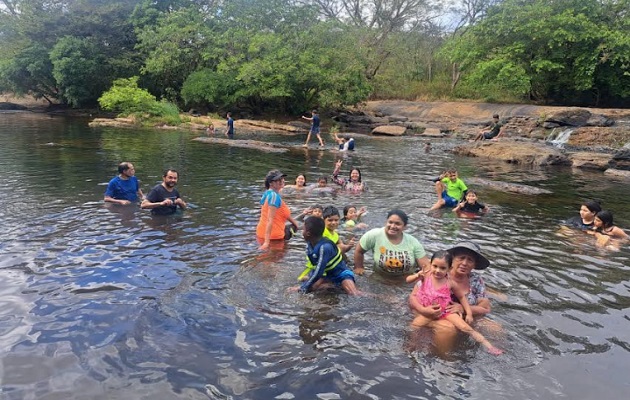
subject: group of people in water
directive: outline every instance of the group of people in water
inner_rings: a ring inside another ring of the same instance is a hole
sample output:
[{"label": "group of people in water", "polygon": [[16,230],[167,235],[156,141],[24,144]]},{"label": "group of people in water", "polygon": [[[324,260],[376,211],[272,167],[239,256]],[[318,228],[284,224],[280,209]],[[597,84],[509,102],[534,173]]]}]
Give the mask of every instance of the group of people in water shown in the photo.
[{"label": "group of people in water", "polygon": [[[346,242],[341,239],[338,230],[341,224],[347,229],[355,229],[366,210],[352,206],[344,207],[343,218],[335,206],[322,207],[316,206],[303,211],[297,219],[303,218],[302,235],[306,243],[306,268],[298,278],[300,285],[288,289],[292,291],[310,292],[337,287],[352,295],[362,294],[356,286],[355,277],[365,272],[364,255],[370,251],[373,255],[373,270],[389,276],[406,276],[408,282],[417,282],[409,298],[409,305],[415,314],[412,327],[428,326],[444,337],[452,337],[453,332],[460,331],[465,332],[483,345],[493,354],[502,354],[501,350],[492,345],[484,336],[470,326],[475,316],[482,316],[490,312],[490,303],[487,297],[483,280],[473,269],[485,269],[490,263],[482,254],[479,246],[471,242],[460,243],[447,251],[437,252],[429,259],[422,244],[413,236],[405,232],[409,218],[403,210],[395,209],[389,211],[384,227],[371,229],[364,233],[356,244],[353,238]],[[256,231],[261,250],[268,250],[273,242],[283,242],[290,239],[298,230],[298,221],[291,216],[291,212],[281,195],[287,175],[277,170],[271,170],[265,177],[265,191],[260,200],[261,212]],[[337,161],[331,179],[344,190],[357,193],[367,189],[358,169],[352,168],[348,178],[339,177],[343,161]],[[486,212],[487,207],[477,202],[476,194],[471,191],[463,202],[461,197],[453,204],[446,193],[440,194],[438,201],[456,209],[469,207],[468,212]],[[456,171],[448,171],[439,180],[440,186],[447,193],[449,182],[454,182],[463,195],[467,188],[461,188]],[[349,251],[353,253],[354,268],[349,268],[346,255]],[[303,187],[306,180],[303,174],[296,177],[296,186]]]},{"label": "group of people in water", "polygon": [[[445,251],[437,251],[429,260],[421,243],[405,231],[409,218],[403,210],[395,209],[388,211],[385,226],[369,230],[355,243],[354,238],[346,242],[340,239],[338,228],[344,220],[335,206],[308,208],[297,219],[305,218],[301,233],[306,243],[307,267],[299,277],[300,285],[289,289],[293,291],[308,292],[337,287],[352,295],[363,294],[356,286],[355,277],[365,272],[364,253],[372,252],[374,261],[373,270],[388,276],[405,276],[408,283],[416,282],[407,302],[415,315],[411,326],[415,328],[426,326],[434,329],[436,345],[459,330],[468,334],[493,354],[502,354],[501,350],[492,345],[483,335],[471,327],[474,317],[484,317],[491,309],[484,282],[476,270],[486,269],[491,262],[481,254],[479,246],[472,242],[463,242]],[[281,196],[286,174],[272,169],[265,178],[266,191],[260,201],[261,213],[256,233],[262,250],[268,250],[271,242],[289,240],[298,230],[298,222],[290,216],[290,211]],[[468,188],[455,169],[449,169],[435,179],[436,201],[431,210],[447,207],[464,216],[478,216],[489,211],[488,206],[479,202],[476,192]],[[602,209],[598,202],[590,201],[582,205],[579,217],[567,222],[598,237],[598,243],[611,238],[623,239],[629,237],[623,230],[613,225],[611,213]],[[341,177],[340,172],[343,163],[340,159],[335,165],[331,180],[348,192],[360,193],[368,189],[359,170],[352,167],[347,178]],[[306,187],[306,177],[298,174],[295,187]],[[348,266],[346,253],[353,253],[354,268]],[[354,228],[354,224],[345,225],[348,230]],[[355,214],[358,208],[352,206]],[[344,209],[344,218],[348,219]]]},{"label": "group of people in water", "polygon": [[[286,175],[278,170],[270,170],[264,178],[265,191],[260,200],[260,217],[256,228],[259,250],[265,251],[292,238],[300,230],[299,223],[303,221],[301,233],[306,243],[306,269],[298,276],[299,285],[288,289],[305,293],[326,289],[339,288],[351,295],[362,295],[355,282],[355,276],[364,274],[365,268],[364,256],[370,251],[373,255],[373,270],[385,275],[405,277],[408,283],[415,283],[407,301],[414,315],[412,328],[429,327],[434,331],[434,344],[439,347],[445,342],[452,342],[457,331],[465,332],[482,345],[492,354],[499,355],[502,351],[493,345],[480,333],[471,327],[474,319],[487,315],[491,309],[484,281],[477,271],[486,268],[491,264],[474,242],[462,242],[447,250],[435,252],[429,260],[422,244],[413,236],[405,232],[409,218],[403,210],[393,209],[387,212],[385,226],[365,231],[357,242],[354,237],[344,242],[339,233],[339,227],[351,230],[368,227],[361,219],[366,209],[350,205],[343,208],[343,216],[335,206],[315,206],[307,208],[295,218],[281,195],[290,186],[294,191],[322,190],[329,188],[327,175],[319,177],[316,185],[308,186],[304,174],[297,175],[294,185],[285,186]],[[109,181],[104,198],[105,202],[127,205],[140,200],[140,206],[156,215],[167,215],[187,207],[176,188],[178,173],[173,169],[164,170],[161,183],[157,185],[145,196],[140,188],[133,164],[124,161],[118,165],[118,175]],[[488,212],[488,206],[479,202],[476,192],[468,188],[455,169],[449,169],[434,180],[437,199],[430,210],[447,207],[461,215],[476,216]],[[568,224],[595,236],[598,244],[604,246],[612,239],[628,239],[626,232],[613,224],[612,212],[602,209],[598,201],[588,201],[581,204],[580,215],[568,220]],[[352,193],[362,193],[368,189],[358,168],[351,168],[347,178],[340,175],[344,160],[337,160],[329,180],[342,190]],[[353,254],[353,269],[348,264],[348,253]]]}]

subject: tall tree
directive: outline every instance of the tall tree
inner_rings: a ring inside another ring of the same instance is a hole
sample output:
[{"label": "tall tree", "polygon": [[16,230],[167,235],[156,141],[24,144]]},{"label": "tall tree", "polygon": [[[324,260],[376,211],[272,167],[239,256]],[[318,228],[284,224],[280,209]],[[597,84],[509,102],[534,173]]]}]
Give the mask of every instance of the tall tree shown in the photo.
[{"label": "tall tree", "polygon": [[599,99],[620,100],[630,95],[630,31],[628,27],[628,0],[559,0],[551,2],[543,0],[507,0],[499,5],[490,9],[486,17],[462,36],[454,38],[443,51],[451,60],[459,64],[465,75],[463,81],[466,87],[490,94],[499,92],[518,97],[559,102],[597,104]]}]

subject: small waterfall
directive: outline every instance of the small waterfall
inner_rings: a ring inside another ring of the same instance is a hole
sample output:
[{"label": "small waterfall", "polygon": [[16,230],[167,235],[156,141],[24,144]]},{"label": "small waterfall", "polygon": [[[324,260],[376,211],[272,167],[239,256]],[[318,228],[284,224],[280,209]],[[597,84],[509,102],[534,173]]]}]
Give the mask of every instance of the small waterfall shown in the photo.
[{"label": "small waterfall", "polygon": [[549,136],[548,135],[547,141],[557,147],[563,147],[568,141],[570,137],[574,130],[573,128],[566,129],[559,132],[559,133],[555,134],[556,129],[554,128]]}]

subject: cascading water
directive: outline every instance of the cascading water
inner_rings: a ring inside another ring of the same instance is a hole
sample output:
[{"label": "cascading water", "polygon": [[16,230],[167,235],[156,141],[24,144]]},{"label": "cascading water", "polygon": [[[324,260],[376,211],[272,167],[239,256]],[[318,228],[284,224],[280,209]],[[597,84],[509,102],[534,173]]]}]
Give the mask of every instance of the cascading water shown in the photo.
[{"label": "cascading water", "polygon": [[555,135],[555,128],[548,137],[547,141],[557,147],[563,147],[568,141],[570,137],[574,130],[573,128],[569,128],[561,131]]}]

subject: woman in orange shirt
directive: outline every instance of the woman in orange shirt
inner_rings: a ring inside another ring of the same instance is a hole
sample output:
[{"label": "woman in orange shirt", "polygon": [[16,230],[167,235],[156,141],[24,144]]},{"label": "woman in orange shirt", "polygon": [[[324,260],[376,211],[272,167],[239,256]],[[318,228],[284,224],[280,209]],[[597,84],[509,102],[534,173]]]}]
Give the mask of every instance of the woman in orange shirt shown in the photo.
[{"label": "woman in orange shirt", "polygon": [[[281,197],[279,193],[285,183],[285,179],[286,175],[277,170],[271,170],[267,175],[265,179],[265,186],[267,190],[263,194],[260,201],[261,207],[261,216],[256,231],[258,240],[262,242],[259,250],[268,250],[271,240],[288,240],[298,228],[297,222],[291,216],[291,211]],[[287,220],[292,225],[286,225]]]}]

